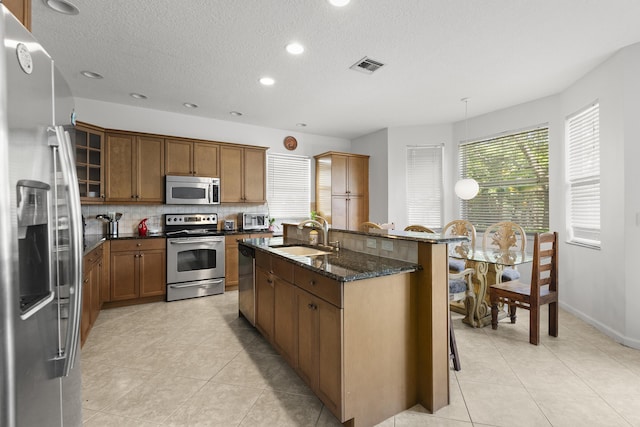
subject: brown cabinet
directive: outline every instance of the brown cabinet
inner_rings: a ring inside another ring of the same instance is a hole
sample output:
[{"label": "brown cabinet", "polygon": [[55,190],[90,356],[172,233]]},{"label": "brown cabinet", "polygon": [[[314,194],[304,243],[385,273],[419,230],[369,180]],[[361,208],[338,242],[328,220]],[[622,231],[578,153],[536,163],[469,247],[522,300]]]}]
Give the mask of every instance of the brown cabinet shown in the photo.
[{"label": "brown cabinet", "polygon": [[293,283],[293,265],[284,259],[260,252],[256,252],[256,326],[261,332],[294,368],[297,364],[297,341],[295,323],[295,287]]},{"label": "brown cabinet", "polygon": [[369,193],[368,188],[368,156],[346,153],[328,152],[315,156],[316,162],[316,210],[331,223],[333,228],[342,229],[357,230],[360,224],[368,220]]},{"label": "brown cabinet", "polygon": [[238,241],[243,239],[264,237],[265,238],[271,237],[273,233],[256,233],[252,234],[237,234],[227,235],[225,238],[225,290],[236,290],[239,282],[239,273],[238,266],[239,262],[238,253]]},{"label": "brown cabinet", "polygon": [[215,143],[194,141],[178,139],[165,139],[165,173],[168,175],[179,175],[209,177],[220,177],[219,164],[219,154],[220,146]]},{"label": "brown cabinet", "polygon": [[103,256],[103,246],[99,246],[84,257],[83,262],[82,304],[81,325],[81,345],[85,342],[94,323],[98,316],[101,306],[101,288],[106,271],[104,267]]},{"label": "brown cabinet", "polygon": [[262,203],[266,202],[266,149],[259,147],[253,148],[228,145],[221,145],[220,151],[221,203]]},{"label": "brown cabinet", "polygon": [[30,32],[31,30],[31,0],[3,0],[2,2]]},{"label": "brown cabinet", "polygon": [[[342,358],[343,354],[342,343],[342,310],[318,297],[297,287],[297,338],[298,360],[297,371],[333,414],[342,414]],[[334,284],[336,288],[340,286],[339,282]]]},{"label": "brown cabinet", "polygon": [[139,239],[115,240],[111,242],[110,266],[111,270],[111,302],[166,295],[166,246],[165,239],[154,238],[152,239]]},{"label": "brown cabinet", "polygon": [[80,197],[83,204],[93,204],[103,202],[105,198],[104,183],[104,131],[100,128],[82,123],[78,123],[75,130],[76,135],[75,139],[76,143],[76,167]]},{"label": "brown cabinet", "polygon": [[164,198],[164,138],[124,133],[106,133],[106,168],[105,181],[106,201],[125,203],[131,202],[148,203],[162,203]]}]

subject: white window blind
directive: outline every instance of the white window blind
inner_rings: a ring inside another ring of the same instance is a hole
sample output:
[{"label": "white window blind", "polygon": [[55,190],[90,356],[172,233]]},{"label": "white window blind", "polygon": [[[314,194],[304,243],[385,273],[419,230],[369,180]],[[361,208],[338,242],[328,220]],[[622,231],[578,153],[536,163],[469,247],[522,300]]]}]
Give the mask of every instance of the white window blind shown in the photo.
[{"label": "white window blind", "polygon": [[443,188],[443,173],[442,169],[443,155],[443,145],[436,146],[407,146],[407,205],[408,225],[417,224],[432,228],[442,228]]},{"label": "white window blind", "polygon": [[599,122],[599,104],[597,103],[567,118],[566,122],[567,150],[568,210],[569,241],[599,247],[600,243],[600,159]]},{"label": "white window blind", "polygon": [[461,217],[470,221],[481,231],[486,229],[489,225],[501,221],[512,221],[518,223],[528,232],[540,232],[549,230],[549,212],[548,189],[549,185],[548,160],[548,126],[531,129],[462,144],[459,148],[460,178],[473,178],[479,183],[480,191],[474,199],[461,201]]},{"label": "white window blind", "polygon": [[270,215],[278,225],[284,221],[298,221],[309,217],[310,209],[310,159],[307,157],[282,154],[268,154],[267,159],[267,198]]}]

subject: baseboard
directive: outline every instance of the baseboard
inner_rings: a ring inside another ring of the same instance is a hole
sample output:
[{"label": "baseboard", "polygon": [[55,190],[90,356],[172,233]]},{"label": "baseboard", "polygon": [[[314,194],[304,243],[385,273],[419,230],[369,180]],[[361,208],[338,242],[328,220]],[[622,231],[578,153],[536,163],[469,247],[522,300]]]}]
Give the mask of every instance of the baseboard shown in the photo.
[{"label": "baseboard", "polygon": [[587,323],[593,326],[601,332],[623,345],[640,350],[640,339],[636,339],[628,337],[587,315],[581,311],[574,308],[574,307],[560,301],[559,305],[562,309],[568,312]]}]

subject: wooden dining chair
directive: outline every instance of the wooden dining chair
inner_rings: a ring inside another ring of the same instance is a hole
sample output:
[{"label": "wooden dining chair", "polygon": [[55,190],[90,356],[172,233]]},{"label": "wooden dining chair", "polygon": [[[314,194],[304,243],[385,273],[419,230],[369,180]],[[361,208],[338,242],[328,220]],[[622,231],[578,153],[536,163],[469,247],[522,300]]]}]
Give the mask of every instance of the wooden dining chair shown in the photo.
[{"label": "wooden dining chair", "polygon": [[[442,230],[442,234],[446,236],[465,236],[469,238],[469,242],[449,243],[453,246],[453,250],[459,255],[464,258],[468,256],[470,252],[474,250],[476,242],[476,230],[474,225],[468,220],[458,219],[460,220],[453,220],[446,224]],[[460,272],[465,269],[465,262],[463,259],[453,258],[449,257],[449,269],[453,272]]]},{"label": "wooden dining chair", "polygon": [[[448,285],[449,287],[449,302],[465,302],[465,306],[466,306],[468,298],[475,298],[475,294],[471,290],[472,276],[474,273],[474,269],[468,268],[458,273],[449,273]],[[449,310],[449,330],[450,352],[450,356],[453,362],[454,370],[459,371],[461,370],[461,365],[454,332],[451,315]]]},{"label": "wooden dining chair", "polygon": [[490,286],[490,294],[492,321],[492,329],[498,329],[498,304],[502,302],[509,307],[509,311],[511,323],[516,323],[516,308],[523,308],[530,311],[530,332],[529,340],[531,344],[538,345],[540,337],[540,306],[549,304],[548,334],[557,338],[558,333],[558,245],[557,232],[537,233],[534,238],[534,250],[531,283],[527,284],[519,281],[510,281]]},{"label": "wooden dining chair", "polygon": [[[526,251],[527,237],[523,228],[515,222],[507,221],[503,221],[491,225],[484,231],[482,247],[484,252],[492,250],[506,253],[514,250],[524,252]],[[508,281],[520,279],[520,274],[516,268],[506,267],[502,273],[502,281]]]},{"label": "wooden dining chair", "polygon": [[434,233],[434,231],[427,227],[420,225],[414,224],[416,225],[409,225],[404,228],[404,231],[427,232],[425,233]]},{"label": "wooden dining chair", "polygon": [[362,231],[366,232],[370,229],[382,229],[382,228],[379,224],[371,222],[364,222],[362,223],[361,223],[359,228],[361,232]]}]

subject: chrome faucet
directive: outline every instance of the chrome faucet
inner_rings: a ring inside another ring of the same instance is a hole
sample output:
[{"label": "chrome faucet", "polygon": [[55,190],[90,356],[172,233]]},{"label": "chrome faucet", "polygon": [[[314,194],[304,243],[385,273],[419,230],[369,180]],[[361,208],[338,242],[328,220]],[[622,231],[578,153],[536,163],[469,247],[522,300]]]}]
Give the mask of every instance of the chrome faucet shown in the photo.
[{"label": "chrome faucet", "polygon": [[321,219],[324,220],[324,225],[319,222],[315,220],[310,219],[300,222],[297,226],[298,229],[303,229],[303,227],[307,224],[312,224],[317,226],[322,229],[323,235],[323,245],[327,246],[328,244],[328,224],[327,222],[324,218],[320,217],[316,217]]}]

